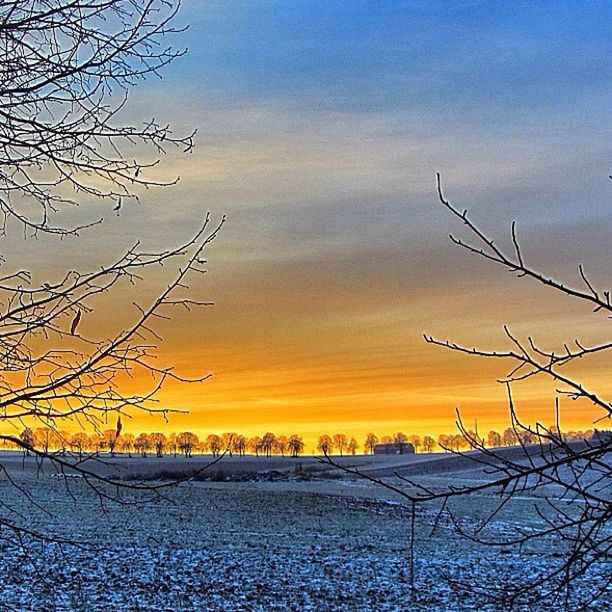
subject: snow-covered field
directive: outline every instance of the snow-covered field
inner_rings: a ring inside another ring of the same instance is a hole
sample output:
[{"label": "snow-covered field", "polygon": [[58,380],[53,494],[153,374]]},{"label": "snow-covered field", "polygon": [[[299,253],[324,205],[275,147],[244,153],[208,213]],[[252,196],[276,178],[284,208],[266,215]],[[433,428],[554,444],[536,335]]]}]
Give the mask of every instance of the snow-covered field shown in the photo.
[{"label": "snow-covered field", "polygon": [[[552,548],[499,551],[479,548],[456,538],[445,520],[431,537],[432,511],[425,510],[418,516],[415,565],[416,593],[410,592],[408,555],[409,513],[401,503],[362,481],[327,480],[264,482],[195,482],[170,491],[169,499],[134,507],[103,502],[79,479],[67,481],[26,471],[12,474],[44,507],[34,508],[4,479],[0,481],[1,500],[24,514],[20,519],[31,528],[81,541],[81,547],[26,542],[20,546],[5,529],[0,546],[0,609],[39,610],[366,610],[424,609],[447,610],[492,609],[461,587],[452,585],[453,579],[471,579],[499,589],[560,561]],[[501,533],[512,528],[513,521],[527,526],[533,518],[533,499],[520,499],[493,526]],[[483,497],[457,507],[466,520],[472,520],[493,501]],[[610,576],[612,564],[601,565],[578,590],[579,595]],[[589,609],[610,609],[609,599]]]}]

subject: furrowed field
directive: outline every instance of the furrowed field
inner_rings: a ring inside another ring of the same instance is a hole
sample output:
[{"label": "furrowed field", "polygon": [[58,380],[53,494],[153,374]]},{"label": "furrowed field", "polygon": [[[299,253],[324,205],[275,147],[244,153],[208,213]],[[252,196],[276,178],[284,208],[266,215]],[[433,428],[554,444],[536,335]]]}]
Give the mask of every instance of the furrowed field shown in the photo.
[{"label": "furrowed field", "polygon": [[[416,520],[415,593],[409,587],[409,508],[387,491],[360,479],[349,479],[311,459],[225,459],[211,470],[212,481],[189,482],[165,492],[166,499],[142,503],[142,498],[126,492],[127,506],[108,501],[93,492],[83,479],[62,477],[16,454],[2,457],[8,474],[23,490],[16,489],[5,474],[0,483],[2,502],[20,510],[29,528],[80,541],[79,546],[2,540],[0,606],[5,609],[34,610],[209,610],[451,609],[494,609],[458,583],[464,580],[501,588],[559,562],[559,547],[484,549],[456,536],[444,514],[432,535],[435,508],[420,510]],[[343,458],[345,462],[376,474],[418,470],[430,487],[482,478],[480,473],[448,462],[455,460],[441,455],[410,457]],[[113,459],[119,472],[148,478],[198,465],[202,459]],[[516,497],[489,529],[495,537],[510,533],[517,524],[527,529],[539,520],[533,509],[534,497]],[[456,509],[468,524],[477,520],[496,500],[483,496],[460,500]],[[587,576],[574,593],[576,603],[589,587],[609,577],[612,564],[608,560]],[[604,597],[595,609],[605,609],[611,600]],[[27,498],[29,494],[41,505],[34,508]],[[99,469],[114,472],[107,465]]]}]

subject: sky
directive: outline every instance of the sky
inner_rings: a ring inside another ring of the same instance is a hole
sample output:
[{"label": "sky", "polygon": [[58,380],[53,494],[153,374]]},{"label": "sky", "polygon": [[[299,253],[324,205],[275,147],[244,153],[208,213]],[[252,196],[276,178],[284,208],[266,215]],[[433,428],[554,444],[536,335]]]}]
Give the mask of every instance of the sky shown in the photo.
[{"label": "sky", "polygon": [[[508,426],[506,389],[496,381],[509,367],[426,345],[422,333],[486,348],[507,347],[503,324],[523,338],[530,334],[550,348],[573,338],[596,341],[608,323],[585,307],[480,260],[450,244],[448,233],[466,234],[436,199],[435,173],[440,171],[446,196],[506,246],[513,219],[528,261],[568,283],[578,284],[577,265],[582,262],[595,282],[609,283],[612,171],[610,143],[611,11],[610,2],[422,2],[296,1],[224,2],[185,0],[177,22],[190,27],[171,41],[189,52],[165,70],[163,78],[147,81],[132,92],[128,118],[155,117],[171,123],[179,134],[197,127],[196,150],[188,156],[170,152],[157,171],[161,179],[181,175],[178,186],[150,192],[118,219],[108,218],[105,232],[88,235],[85,253],[77,240],[41,242],[36,248],[53,252],[57,267],[75,258],[93,263],[138,238],[146,244],[176,244],[186,237],[208,209],[229,220],[208,253],[208,274],[192,288],[198,296],[215,301],[215,307],[161,325],[166,340],[159,355],[185,373],[212,372],[212,378],[201,385],[169,385],[159,397],[160,405],[189,410],[189,415],[174,415],[168,429],[198,432],[301,433],[310,445],[318,434],[342,431],[362,439],[368,431],[431,434],[453,431],[456,407],[483,431]],[[544,382],[515,387],[516,408],[526,421],[552,422],[555,386]],[[600,414],[587,405],[562,400],[562,423],[585,429]],[[575,373],[601,392],[612,391],[605,360],[580,367]],[[139,416],[125,427],[152,431],[161,425],[158,418]]]}]

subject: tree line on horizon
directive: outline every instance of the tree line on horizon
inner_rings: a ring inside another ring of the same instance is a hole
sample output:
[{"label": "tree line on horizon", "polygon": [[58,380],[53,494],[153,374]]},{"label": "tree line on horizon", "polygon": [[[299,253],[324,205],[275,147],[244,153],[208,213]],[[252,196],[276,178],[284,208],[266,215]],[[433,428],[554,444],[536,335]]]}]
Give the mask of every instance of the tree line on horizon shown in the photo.
[{"label": "tree line on horizon", "polygon": [[[9,435],[3,438],[4,449],[38,450],[45,453],[70,451],[78,454],[108,452],[112,457],[117,453],[145,457],[154,453],[157,458],[167,455],[191,457],[194,453],[203,454],[209,453],[216,457],[224,453],[241,457],[249,454],[268,457],[275,455],[297,457],[304,453],[305,443],[298,433],[287,436],[267,432],[262,436],[247,437],[235,432],[226,432],[221,435],[210,434],[203,438],[190,431],[166,434],[159,432],[142,432],[136,436],[128,432],[122,432],[120,427],[89,434],[82,432],[71,433],[47,427],[33,429],[26,427],[19,435],[21,445],[11,442]],[[362,448],[355,438],[342,433],[320,435],[316,445],[317,452],[328,455],[334,454],[354,456],[361,447],[366,454],[373,454],[377,445],[395,445],[401,452],[410,445],[415,452],[432,453],[436,447],[445,452],[456,452],[469,449],[470,445],[467,438],[461,434],[440,434],[436,439],[429,435],[420,436],[399,431],[392,435],[378,436],[374,433],[367,433]],[[475,432],[467,432],[473,439],[477,439],[490,448],[507,447],[539,443],[538,436],[529,431],[519,431],[508,427],[503,432],[489,431],[486,438],[482,438]],[[562,436],[565,441],[589,440],[596,434],[596,430],[563,432]],[[557,427],[551,426],[550,431],[556,431]]]}]

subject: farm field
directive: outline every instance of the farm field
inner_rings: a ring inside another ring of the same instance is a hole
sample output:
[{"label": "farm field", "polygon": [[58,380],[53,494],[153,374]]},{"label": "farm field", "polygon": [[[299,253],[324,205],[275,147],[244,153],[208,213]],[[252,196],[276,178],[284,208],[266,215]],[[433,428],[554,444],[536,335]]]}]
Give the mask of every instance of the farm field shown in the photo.
[{"label": "farm field", "polygon": [[[409,510],[394,494],[367,482],[322,472],[315,458],[299,460],[301,470],[310,476],[295,477],[295,461],[247,458],[251,480],[223,482],[189,482],[165,492],[166,498],[153,501],[127,494],[125,506],[99,498],[81,478],[59,478],[44,467],[37,470],[34,461],[4,455],[3,462],[11,478],[41,504],[35,508],[4,477],[0,483],[3,501],[22,510],[30,528],[80,542],[79,546],[2,541],[0,605],[4,609],[35,610],[233,610],[436,609],[495,609],[452,581],[466,579],[500,588],[558,562],[553,549],[502,550],[477,548],[452,534],[451,525],[443,519],[433,536],[434,508],[421,510],[417,518],[415,558],[415,593],[409,587]],[[524,496],[515,500],[491,527],[499,536],[518,524],[527,527],[534,520],[533,499]],[[409,457],[344,458],[350,461],[389,470],[423,461],[424,455]],[[431,462],[446,462],[443,454],[431,457],[425,478],[429,486],[441,485],[450,479],[480,479],[478,471],[432,473]],[[474,521],[495,501],[484,496],[462,501],[455,509],[467,521]],[[600,566],[576,592],[606,578],[612,568],[610,563]],[[237,470],[239,458],[215,465],[217,479]],[[137,459],[132,466],[152,470],[158,460],[166,469],[172,460]],[[590,609],[607,609],[605,600]],[[255,479],[257,463],[264,474]],[[273,468],[274,479],[264,477]],[[277,476],[285,468],[287,477]]]}]

